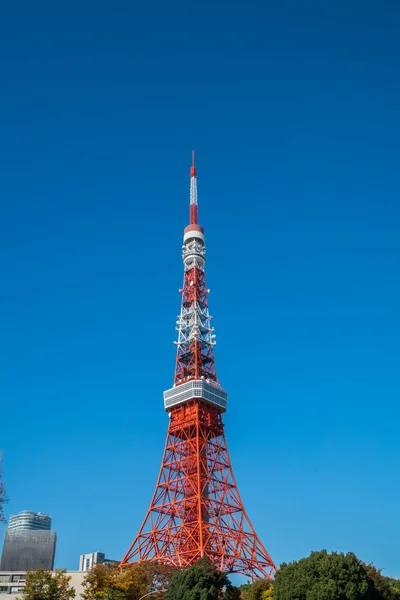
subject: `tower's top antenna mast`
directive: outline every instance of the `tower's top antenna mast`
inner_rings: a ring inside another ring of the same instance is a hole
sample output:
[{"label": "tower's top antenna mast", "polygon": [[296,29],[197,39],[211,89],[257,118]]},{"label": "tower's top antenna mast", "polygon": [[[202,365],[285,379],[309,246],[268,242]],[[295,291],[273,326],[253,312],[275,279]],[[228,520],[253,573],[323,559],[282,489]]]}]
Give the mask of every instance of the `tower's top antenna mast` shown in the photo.
[{"label": "tower's top antenna mast", "polygon": [[196,151],[192,150],[192,164],[190,172],[190,176],[192,177],[196,177],[195,157],[195,152]]},{"label": "tower's top antenna mast", "polygon": [[198,224],[198,211],[197,188],[197,182],[196,169],[194,159],[194,150],[192,150],[192,165],[190,169],[190,224]]}]

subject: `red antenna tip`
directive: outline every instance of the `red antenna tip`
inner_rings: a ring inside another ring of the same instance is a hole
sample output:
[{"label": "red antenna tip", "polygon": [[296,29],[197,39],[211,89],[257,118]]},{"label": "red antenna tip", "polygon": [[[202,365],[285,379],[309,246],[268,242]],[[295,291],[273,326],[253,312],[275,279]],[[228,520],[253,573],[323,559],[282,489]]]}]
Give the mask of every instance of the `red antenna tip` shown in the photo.
[{"label": "red antenna tip", "polygon": [[196,177],[196,170],[195,163],[194,150],[192,150],[192,165],[190,171],[190,177]]}]

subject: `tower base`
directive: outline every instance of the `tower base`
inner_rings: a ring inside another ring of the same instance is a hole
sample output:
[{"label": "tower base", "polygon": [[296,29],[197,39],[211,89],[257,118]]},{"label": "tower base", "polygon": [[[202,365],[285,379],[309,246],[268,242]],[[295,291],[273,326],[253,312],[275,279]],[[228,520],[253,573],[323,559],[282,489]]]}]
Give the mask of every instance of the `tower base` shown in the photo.
[{"label": "tower base", "polygon": [[123,565],[131,561],[153,560],[165,564],[181,567],[187,567],[206,555],[211,559],[220,570],[245,575],[253,579],[260,577],[271,578],[275,565],[257,536],[245,511],[238,491],[231,466],[224,433],[221,409],[207,403],[202,399],[193,399],[171,409],[168,433],[160,472],[155,491],[147,514],[137,535],[121,563]]}]

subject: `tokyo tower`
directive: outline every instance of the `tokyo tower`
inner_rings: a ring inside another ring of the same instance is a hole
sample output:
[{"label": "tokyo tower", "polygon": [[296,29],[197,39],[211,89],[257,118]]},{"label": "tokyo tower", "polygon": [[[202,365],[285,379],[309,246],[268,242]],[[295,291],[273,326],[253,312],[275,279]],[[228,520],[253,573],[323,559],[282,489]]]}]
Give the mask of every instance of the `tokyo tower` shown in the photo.
[{"label": "tokyo tower", "polygon": [[244,574],[252,579],[259,577],[271,578],[275,566],[266,550],[257,536],[242,504],[232,469],[226,442],[222,417],[227,407],[227,393],[217,379],[214,357],[215,335],[208,309],[208,293],[204,270],[206,249],[204,243],[204,230],[198,223],[197,181],[193,152],[190,173],[190,223],[184,230],[182,253],[184,268],[181,309],[176,324],[178,335],[174,386],[164,392],[164,405],[169,417],[169,427],[159,476],[149,508],[140,529],[122,561],[121,567],[131,561],[150,560],[169,565],[185,567],[207,555],[221,571]]}]

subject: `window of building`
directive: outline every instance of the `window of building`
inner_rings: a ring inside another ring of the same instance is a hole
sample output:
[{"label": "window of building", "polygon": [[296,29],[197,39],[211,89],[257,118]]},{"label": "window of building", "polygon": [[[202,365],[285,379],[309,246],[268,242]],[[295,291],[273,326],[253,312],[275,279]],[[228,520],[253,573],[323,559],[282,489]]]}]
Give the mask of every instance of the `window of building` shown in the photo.
[{"label": "window of building", "polygon": [[9,582],[10,580],[10,575],[0,575],[0,582]]},{"label": "window of building", "polygon": [[8,586],[0,586],[0,594],[7,594],[9,589]]},{"label": "window of building", "polygon": [[90,566],[90,558],[86,559],[86,570],[89,570]]},{"label": "window of building", "polygon": [[21,582],[25,582],[26,578],[26,576],[21,574],[17,574],[19,575],[13,575],[11,581],[12,579],[12,582],[20,583]]},{"label": "window of building", "polygon": [[16,594],[22,591],[23,588],[19,586],[11,586],[10,591],[11,594]]}]

